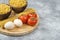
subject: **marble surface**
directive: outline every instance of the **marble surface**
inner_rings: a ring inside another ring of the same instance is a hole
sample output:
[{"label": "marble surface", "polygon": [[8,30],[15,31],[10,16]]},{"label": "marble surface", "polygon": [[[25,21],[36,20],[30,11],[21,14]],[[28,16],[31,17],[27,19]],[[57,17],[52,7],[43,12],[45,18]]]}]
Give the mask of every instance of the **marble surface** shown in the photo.
[{"label": "marble surface", "polygon": [[[28,7],[35,8],[37,13],[37,15],[38,13],[40,17],[40,21],[37,29],[33,32],[29,34],[23,36],[17,37],[13,37],[7,36],[0,34],[0,40],[60,40],[60,0],[28,0]],[[8,0],[0,0],[0,3],[8,3]]]}]

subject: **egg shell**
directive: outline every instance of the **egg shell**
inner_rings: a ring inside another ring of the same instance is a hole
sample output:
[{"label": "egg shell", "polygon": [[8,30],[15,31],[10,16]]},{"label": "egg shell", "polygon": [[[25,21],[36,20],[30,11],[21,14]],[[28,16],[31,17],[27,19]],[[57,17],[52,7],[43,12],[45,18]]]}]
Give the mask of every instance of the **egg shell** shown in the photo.
[{"label": "egg shell", "polygon": [[10,22],[7,22],[4,26],[5,29],[13,29],[15,26],[13,22],[9,21]]},{"label": "egg shell", "polygon": [[16,19],[15,18],[14,23],[17,27],[21,27],[23,24],[23,23],[20,19]]}]

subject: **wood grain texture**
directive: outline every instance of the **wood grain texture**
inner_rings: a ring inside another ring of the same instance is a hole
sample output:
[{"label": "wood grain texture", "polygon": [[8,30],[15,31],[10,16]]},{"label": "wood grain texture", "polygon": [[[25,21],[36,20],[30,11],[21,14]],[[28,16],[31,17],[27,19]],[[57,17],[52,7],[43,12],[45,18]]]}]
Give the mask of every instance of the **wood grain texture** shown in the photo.
[{"label": "wood grain texture", "polygon": [[[23,24],[23,26],[19,28],[15,27],[14,29],[10,30],[4,29],[3,27],[5,23],[9,21],[13,21],[15,19],[21,14],[22,14],[21,12],[20,14],[16,14],[16,15],[9,18],[5,20],[1,21],[0,22],[1,22],[0,25],[1,25],[0,29],[0,33],[3,34],[10,36],[18,36],[26,34],[31,32],[35,29],[37,28],[38,23],[37,21],[36,25],[32,26],[25,24]],[[39,15],[37,19],[38,19],[39,22]],[[25,13],[23,11],[24,15]],[[13,15],[15,14],[13,13],[12,13]],[[27,13],[26,10],[25,12]],[[30,10],[29,11],[30,13]]]}]

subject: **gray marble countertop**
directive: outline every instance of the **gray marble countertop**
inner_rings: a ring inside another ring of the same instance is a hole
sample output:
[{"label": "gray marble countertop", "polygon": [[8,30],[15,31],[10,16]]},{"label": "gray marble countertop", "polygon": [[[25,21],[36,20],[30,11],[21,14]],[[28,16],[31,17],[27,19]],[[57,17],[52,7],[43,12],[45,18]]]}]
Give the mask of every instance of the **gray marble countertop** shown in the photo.
[{"label": "gray marble countertop", "polygon": [[[37,29],[31,33],[23,36],[17,37],[12,37],[1,34],[0,35],[0,40],[60,40],[60,0],[28,0],[28,7],[35,8],[37,12],[38,15],[39,13],[40,18],[40,22]],[[8,0],[0,0],[0,3],[8,3]]]}]

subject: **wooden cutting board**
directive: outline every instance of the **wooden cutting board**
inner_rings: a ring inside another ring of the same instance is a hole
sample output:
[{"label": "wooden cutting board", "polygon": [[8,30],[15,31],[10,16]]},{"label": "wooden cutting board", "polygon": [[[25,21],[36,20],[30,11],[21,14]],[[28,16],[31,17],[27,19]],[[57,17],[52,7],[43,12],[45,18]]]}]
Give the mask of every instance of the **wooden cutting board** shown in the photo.
[{"label": "wooden cutting board", "polygon": [[[37,21],[36,25],[32,26],[25,24],[23,24],[23,26],[19,28],[15,27],[14,29],[10,30],[8,30],[4,28],[4,24],[9,21],[13,21],[15,19],[20,15],[24,13],[24,14],[27,13],[27,10],[24,11],[24,12],[17,14],[16,15],[13,11],[11,14],[9,18],[2,21],[0,21],[0,27],[1,25],[0,29],[0,33],[10,36],[20,36],[31,32],[35,29],[37,28],[39,21],[39,15],[38,18],[38,23]],[[29,9],[28,12],[32,12],[31,11],[32,9]]]}]

